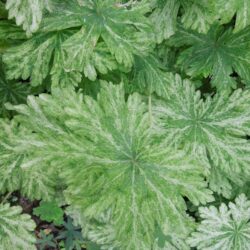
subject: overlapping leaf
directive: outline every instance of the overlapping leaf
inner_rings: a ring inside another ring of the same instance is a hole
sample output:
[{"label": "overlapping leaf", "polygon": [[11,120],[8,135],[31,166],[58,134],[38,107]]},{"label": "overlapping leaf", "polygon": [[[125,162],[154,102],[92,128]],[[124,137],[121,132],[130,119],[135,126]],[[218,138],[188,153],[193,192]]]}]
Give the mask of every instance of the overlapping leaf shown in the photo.
[{"label": "overlapping leaf", "polygon": [[122,64],[126,67],[131,67],[134,60],[134,55],[147,53],[151,46],[152,41],[150,33],[151,29],[149,21],[144,15],[149,9],[147,4],[138,3],[130,8],[118,4],[112,0],[104,1],[98,0],[90,1],[92,0],[85,1],[83,5],[79,5],[76,0],[68,0],[63,2],[57,1],[56,10],[43,19],[41,26],[40,33],[36,34],[29,40],[21,45],[9,50],[4,57],[4,61],[7,65],[8,72],[8,77],[12,79],[20,77],[24,79],[31,77],[31,81],[33,85],[40,85],[51,73],[53,82],[60,83],[64,83],[76,85],[81,79],[81,72],[90,79],[95,80],[98,72],[104,74],[111,70],[116,69],[118,64]]},{"label": "overlapping leaf", "polygon": [[160,62],[155,55],[151,54],[150,56],[144,57],[136,56],[134,65],[131,72],[129,76],[130,82],[129,87],[133,90],[138,91],[144,94],[150,95],[152,93],[156,93],[160,96],[164,97],[168,96],[168,86],[171,82],[173,78],[173,74],[166,72],[166,70]]},{"label": "overlapping leaf", "polygon": [[212,23],[217,19],[219,15],[215,10],[213,1],[208,1],[204,0],[200,1],[194,0],[155,0],[153,5],[155,8],[151,16],[151,18],[154,24],[157,42],[160,43],[164,39],[168,38],[175,33],[178,19],[178,15],[181,11],[181,21],[183,25],[187,28],[191,28],[197,30],[201,32],[206,32],[209,28]]},{"label": "overlapping leaf", "polygon": [[191,82],[185,80],[183,83],[179,76],[176,76],[176,80],[173,82],[169,91],[170,98],[163,101],[159,101],[154,111],[156,119],[156,127],[164,128],[166,139],[169,143],[174,145],[178,148],[185,148],[194,157],[199,158],[203,165],[210,173],[208,177],[210,181],[210,187],[214,190],[227,196],[231,194],[231,182],[241,185],[244,181],[249,179],[250,169],[250,144],[246,137],[250,132],[250,90],[243,91],[239,89],[229,96],[224,93],[217,94],[213,97],[210,96],[203,100],[199,91],[195,91],[194,87]]},{"label": "overlapping leaf", "polygon": [[231,76],[235,71],[248,85],[250,81],[250,55],[249,51],[250,45],[250,29],[248,27],[236,33],[233,33],[232,29],[223,30],[223,28],[217,25],[213,25],[210,29],[207,34],[202,34],[192,30],[186,30],[180,27],[177,34],[173,37],[172,44],[175,46],[186,46],[184,50],[180,54],[178,61],[179,66],[186,71],[186,73],[192,77],[200,76],[211,77],[211,83],[219,90],[234,88],[236,87],[236,80]]},{"label": "overlapping leaf", "polygon": [[26,36],[24,32],[12,22],[11,21],[1,20],[0,21],[0,53],[2,53],[8,48],[11,46],[13,46],[21,43],[22,41],[26,39]]},{"label": "overlapping leaf", "polygon": [[[61,49],[61,44],[69,37],[73,34],[72,31],[62,31],[55,33],[42,33],[35,36],[30,39],[22,44],[18,46],[10,48],[3,56],[3,60],[6,65],[7,73],[8,78],[15,79],[21,78],[24,80],[30,79],[31,84],[34,86],[41,85],[48,75],[51,73],[54,81],[56,83],[60,82],[61,83],[67,82],[69,84],[75,84],[81,80],[81,74],[77,72],[66,72],[63,67],[62,63],[63,59],[63,55]],[[51,68],[51,61],[53,66]]]},{"label": "overlapping leaf", "polygon": [[[150,114],[138,94],[131,95],[126,103],[123,86],[102,83],[103,87],[96,101],[89,97],[80,94],[68,89],[54,88],[52,96],[43,94],[38,97],[28,97],[28,106],[22,105],[13,108],[23,114],[17,118],[21,125],[33,132],[23,136],[18,136],[18,145],[14,146],[14,150],[20,150],[25,156],[21,164],[21,168],[33,170],[47,166],[47,169],[56,169],[60,168],[68,186],[66,194],[67,202],[78,209],[88,220],[92,220],[102,215],[107,210],[111,210],[111,222],[114,238],[122,249],[151,249],[154,239],[155,228],[157,223],[168,237],[170,243],[172,238],[178,237],[183,239],[191,230],[193,222],[185,212],[186,208],[183,196],[188,197],[194,204],[203,203],[212,200],[211,192],[206,189],[206,184],[202,177],[203,173],[202,167],[188,157],[184,152],[170,149],[167,141],[160,139],[150,127]],[[120,218],[126,219],[125,224]]]},{"label": "overlapping leaf", "polygon": [[222,203],[218,209],[212,205],[208,208],[204,207],[199,209],[200,215],[202,219],[201,223],[198,227],[196,232],[192,233],[191,237],[187,240],[192,247],[196,247],[199,249],[227,250],[246,250],[250,248],[250,202],[243,193],[237,199],[236,197],[235,203],[230,202],[228,206],[226,204]]},{"label": "overlapping leaf", "polygon": [[10,114],[7,111],[4,106],[5,103],[10,102],[14,104],[18,104],[26,102],[26,98],[30,91],[30,86],[26,83],[17,82],[13,81],[6,80],[5,74],[1,59],[1,55],[0,57],[0,116],[6,116]]},{"label": "overlapping leaf", "polygon": [[0,250],[11,250],[15,249],[22,250],[36,250],[35,244],[36,240],[32,233],[35,228],[35,223],[31,219],[29,215],[22,214],[21,215],[22,211],[21,207],[16,206],[12,207],[8,204],[0,204]]},{"label": "overlapping leaf", "polygon": [[215,4],[216,8],[220,14],[220,18],[221,17],[223,22],[229,22],[234,16],[235,15],[236,16],[235,25],[235,31],[238,31],[245,28],[246,27],[250,24],[250,1],[248,0],[217,0],[219,1],[215,1]]},{"label": "overlapping leaf", "polygon": [[[31,145],[37,144],[36,143],[35,139],[31,138],[32,131],[24,128],[25,127],[20,128],[18,123],[15,119],[11,121],[0,119],[0,160],[0,193],[1,193],[19,190],[25,196],[31,199],[39,199],[50,200],[55,199],[56,196],[60,196],[60,192],[56,195],[57,189],[63,184],[58,179],[58,174],[55,169],[50,168],[44,164],[36,165],[32,168],[20,167],[24,159],[26,159],[29,155],[32,159],[31,152],[29,153],[29,147],[35,147]],[[24,137],[28,141],[22,141]]]}]

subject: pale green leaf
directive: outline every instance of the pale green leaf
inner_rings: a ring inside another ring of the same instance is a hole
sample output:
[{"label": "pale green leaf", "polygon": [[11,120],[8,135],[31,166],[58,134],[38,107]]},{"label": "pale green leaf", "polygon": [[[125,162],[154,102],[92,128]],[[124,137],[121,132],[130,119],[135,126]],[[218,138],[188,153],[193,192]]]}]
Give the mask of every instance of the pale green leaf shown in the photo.
[{"label": "pale green leaf", "polygon": [[238,31],[243,29],[249,25],[250,23],[250,1],[248,0],[217,0],[215,4],[219,14],[222,19],[223,22],[227,22],[231,20],[235,14],[236,17],[235,24],[235,31]]},{"label": "pale green leaf", "polygon": [[213,1],[201,0],[155,0],[152,4],[155,8],[151,15],[151,18],[153,23],[157,42],[160,43],[165,39],[169,38],[171,36],[175,33],[177,24],[178,16],[181,16],[180,19],[184,27],[194,29],[200,32],[207,32],[211,24],[218,18],[218,14],[215,10]]},{"label": "pale green leaf", "polygon": [[22,208],[17,206],[12,207],[8,204],[0,204],[0,250],[11,250],[15,249],[22,250],[36,250],[35,244],[36,240],[32,233],[36,227],[35,223],[31,220],[30,216],[25,214],[21,214],[22,212]]},{"label": "pale green leaf", "polygon": [[[71,89],[54,88],[51,95],[43,94],[38,97],[30,96],[28,100],[28,104],[11,107],[21,114],[18,118],[21,126],[32,131],[29,135],[19,136],[18,143],[13,148],[26,155],[19,167],[36,171],[45,166],[49,169],[57,169],[65,180],[68,187],[65,193],[67,202],[89,220],[96,220],[110,209],[111,215],[109,223],[115,241],[123,249],[151,249],[153,243],[156,223],[160,226],[164,233],[174,237],[185,238],[193,228],[193,221],[185,212],[186,208],[184,196],[191,200],[194,204],[205,203],[212,200],[211,191],[207,190],[202,168],[195,159],[191,159],[184,152],[171,148],[167,140],[158,138],[158,133],[150,125],[150,114],[140,95],[134,94],[125,99],[124,89],[122,85],[114,85],[103,82],[101,90],[96,100],[90,97],[75,92]],[[120,218],[126,219],[125,224]]]},{"label": "pale green leaf", "polygon": [[[69,84],[71,83],[76,84],[75,80],[80,82],[81,78],[76,72],[65,72],[62,63],[64,57],[62,53],[61,46],[62,42],[66,40],[72,33],[72,31],[61,31],[63,32],[51,33],[44,33],[38,34],[34,36],[30,39],[22,44],[18,46],[13,47],[6,51],[3,57],[3,60],[6,65],[6,74],[9,79],[16,79],[21,78],[24,80],[30,79],[31,84],[34,86],[41,85],[50,73],[52,77],[55,83],[64,83],[67,78]],[[52,69],[51,66],[51,60],[52,62]]]},{"label": "pale green leaf", "polygon": [[198,158],[206,169],[212,172],[208,176],[212,189],[227,196],[231,191],[231,182],[241,185],[250,176],[250,144],[246,136],[250,134],[250,90],[242,91],[240,88],[229,96],[223,92],[218,94],[213,97],[208,96],[207,98],[203,99],[200,92],[195,90],[194,85],[187,80],[182,81],[180,77],[176,75],[176,79],[172,84],[168,91],[170,97],[163,101],[159,100],[153,110],[157,127],[162,128],[168,142],[178,148],[185,148],[192,157]]},{"label": "pale green leaf", "polygon": [[50,8],[50,0],[7,0],[6,5],[6,10],[7,8],[9,14],[9,18],[15,18],[17,25],[22,25],[23,29],[27,32],[28,35],[30,35],[36,31],[37,31],[41,22],[43,16],[43,12],[45,9],[49,10]]},{"label": "pale green leaf", "polygon": [[200,208],[199,211],[202,219],[201,223],[198,227],[196,232],[192,233],[191,237],[187,240],[191,247],[197,247],[197,249],[208,250],[248,250],[250,247],[250,202],[243,193],[240,196],[235,199],[235,203],[230,202],[228,206],[226,204],[222,203],[218,209],[213,206]]},{"label": "pale green leaf", "polygon": [[40,30],[42,32],[36,34],[26,42],[19,46],[12,48],[5,53],[4,57],[4,61],[7,66],[7,74],[9,79],[14,79],[21,78],[25,80],[31,78],[32,86],[40,85],[51,75],[53,83],[65,85],[77,85],[81,80],[82,73],[93,82],[97,77],[98,73],[105,74],[115,69],[121,64],[127,68],[131,67],[134,61],[134,56],[139,54],[143,55],[148,53],[152,46],[152,39],[150,22],[144,15],[148,10],[147,4],[138,3],[131,8],[117,5],[115,1],[104,1],[98,0],[92,1],[88,1],[81,7],[76,0],[68,0],[63,2],[57,2],[55,5],[55,11],[49,14],[43,19]]},{"label": "pale green leaf", "polygon": [[[28,168],[23,162],[28,157],[29,147],[34,147],[34,145],[41,146],[34,138],[31,138],[29,134],[33,132],[23,128],[20,128],[18,123],[14,118],[11,122],[6,120],[0,119],[0,139],[1,137],[0,146],[0,177],[1,181],[0,186],[0,192],[3,193],[7,191],[14,191],[18,190],[26,197],[33,199],[37,199],[52,200],[61,195],[57,190],[62,185],[62,181],[58,178],[58,174],[55,169],[49,168],[47,167],[46,163],[34,166],[33,168]],[[29,145],[22,140],[22,136],[29,140]],[[31,163],[35,164],[36,160]]]}]

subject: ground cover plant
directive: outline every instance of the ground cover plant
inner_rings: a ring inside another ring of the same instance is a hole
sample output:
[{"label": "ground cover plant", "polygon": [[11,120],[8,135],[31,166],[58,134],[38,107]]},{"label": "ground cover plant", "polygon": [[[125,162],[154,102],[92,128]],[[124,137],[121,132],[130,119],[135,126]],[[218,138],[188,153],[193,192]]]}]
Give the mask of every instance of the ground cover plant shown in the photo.
[{"label": "ground cover plant", "polygon": [[111,250],[250,250],[250,24],[250,0],[126,0],[0,0],[0,250],[51,250],[98,250],[102,249]]}]

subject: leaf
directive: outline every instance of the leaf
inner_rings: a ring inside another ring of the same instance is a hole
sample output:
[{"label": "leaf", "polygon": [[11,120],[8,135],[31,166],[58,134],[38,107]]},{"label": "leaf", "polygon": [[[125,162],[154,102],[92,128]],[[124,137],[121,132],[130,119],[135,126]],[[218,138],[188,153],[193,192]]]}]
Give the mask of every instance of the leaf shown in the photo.
[{"label": "leaf", "polygon": [[183,25],[187,28],[191,28],[203,33],[207,32],[210,26],[217,18],[217,14],[214,8],[213,1],[207,1],[203,0],[199,1],[193,0],[157,0],[152,2],[156,4],[152,4],[155,8],[150,18],[151,18],[154,25],[157,43],[161,43],[165,39],[169,38],[171,36],[175,33],[177,27],[177,23],[178,15],[181,11],[181,21]]},{"label": "leaf", "polygon": [[41,219],[46,221],[48,222],[52,222],[56,225],[62,225],[63,223],[63,217],[64,213],[63,211],[58,205],[55,201],[47,202],[42,201],[39,206],[33,209],[33,214],[40,217]]},{"label": "leaf", "polygon": [[8,204],[1,204],[0,207],[0,249],[5,250],[16,249],[25,250],[29,249],[30,250],[36,250],[35,243],[36,241],[34,236],[32,235],[32,231],[36,228],[35,223],[31,219],[29,215],[25,214],[21,214],[22,210],[21,207],[17,206],[12,207]]},{"label": "leaf", "polygon": [[[82,54],[86,52],[86,48],[88,48],[88,52],[85,60],[87,60],[89,55],[94,48],[99,38],[102,38],[111,53],[116,59],[119,64],[124,64],[127,68],[133,65],[133,54],[144,53],[148,50],[149,37],[146,36],[147,32],[151,31],[148,20],[143,15],[149,10],[146,4],[136,4],[130,9],[125,8],[116,4],[116,1],[112,0],[105,1],[98,0],[94,1],[87,1],[87,3],[82,6],[80,6],[73,1],[67,5],[72,12],[68,19],[69,24],[73,27],[83,26],[83,27],[78,34],[77,32],[72,40],[65,43],[65,53],[69,55],[66,60],[66,66],[76,69],[82,64]],[[61,18],[65,15],[63,10],[62,12],[48,19],[49,22],[45,22],[43,30],[50,30],[57,26],[66,28],[66,27]],[[82,14],[84,17],[83,21],[79,23],[79,18]],[[52,24],[56,22],[56,26]],[[61,20],[60,24],[57,23]],[[78,50],[81,53],[77,53]]]},{"label": "leaf", "polygon": [[39,234],[39,239],[37,240],[38,248],[40,250],[46,249],[47,247],[51,247],[56,248],[57,246],[55,242],[54,238],[52,234],[47,234],[43,231],[41,230]]},{"label": "leaf", "polygon": [[80,244],[83,243],[83,238],[79,227],[74,226],[73,223],[72,219],[69,217],[68,217],[66,222],[63,223],[64,229],[64,230],[59,232],[59,235],[55,238],[58,240],[64,240],[65,242],[65,248],[66,250],[81,249],[81,248]]},{"label": "leaf", "polygon": [[45,17],[41,25],[40,32],[36,34],[26,42],[7,51],[4,56],[4,61],[7,66],[7,74],[9,79],[16,79],[20,77],[25,80],[31,77],[31,82],[33,86],[41,85],[50,74],[52,79],[53,83],[64,85],[72,85],[76,86],[81,80],[82,73],[93,82],[97,77],[98,72],[104,74],[116,69],[120,63],[126,67],[131,67],[134,61],[134,55],[141,54],[146,54],[151,48],[152,41],[150,40],[151,36],[148,35],[151,30],[150,23],[144,15],[148,10],[147,5],[138,3],[130,9],[117,6],[113,0],[104,1],[98,0],[92,1],[88,0],[85,5],[81,6],[74,0],[67,0],[63,2],[58,1],[55,5],[56,10]]},{"label": "leaf", "polygon": [[[205,203],[213,199],[210,191],[206,189],[206,183],[203,178],[203,169],[196,162],[188,157],[184,152],[172,149],[167,141],[158,138],[155,131],[150,127],[150,119],[147,107],[142,101],[142,97],[137,94],[131,95],[126,102],[123,85],[114,85],[103,82],[97,101],[87,96],[83,96],[69,88],[53,88],[52,96],[43,94],[38,97],[29,96],[28,101],[28,106],[24,105],[11,107],[22,115],[17,117],[21,125],[34,132],[27,137],[19,137],[18,149],[23,145],[23,154],[28,156],[22,161],[21,168],[32,169],[46,165],[58,169],[68,186],[65,196],[68,203],[75,207],[89,220],[94,220],[108,209],[112,210],[111,223],[114,237],[122,249],[151,249],[154,237],[155,223],[160,225],[164,233],[171,235],[175,238],[184,238],[193,229],[193,221],[185,212],[186,208],[184,196],[191,200],[194,204]],[[125,225],[119,218],[126,218]]]},{"label": "leaf", "polygon": [[165,69],[164,68],[159,61],[154,55],[149,55],[148,57],[144,57],[136,56],[135,58],[135,62],[134,66],[130,75],[130,79],[132,87],[142,93],[146,94],[150,94],[154,92],[163,97],[167,96],[167,86],[172,80],[172,74],[169,73],[164,71]]},{"label": "leaf", "polygon": [[0,19],[6,19],[8,15],[8,13],[6,9],[5,8],[5,4],[2,2],[0,2]]},{"label": "leaf", "polygon": [[243,29],[247,27],[250,23],[250,1],[248,0],[228,0],[230,1],[222,0],[218,0],[220,1],[216,1],[216,7],[219,11],[220,15],[224,20],[224,22],[227,22],[231,20],[234,16],[235,15],[236,16],[235,25],[235,31],[238,31]]},{"label": "leaf", "polygon": [[25,40],[26,38],[26,36],[24,32],[18,27],[10,21],[4,20],[0,20],[0,54],[1,54],[7,49],[12,46],[19,44]]},{"label": "leaf", "polygon": [[[29,140],[31,132],[29,129],[25,129],[24,127],[20,128],[16,118],[11,121],[0,119],[0,167],[0,192],[3,193],[7,191],[15,191],[19,189],[24,196],[32,200],[37,199],[52,200],[58,197],[60,193],[56,193],[58,189],[55,187],[60,187],[62,182],[58,177],[58,174],[55,169],[48,168],[45,162],[42,168],[41,164],[38,166],[33,168],[21,167],[22,162],[25,160],[29,151],[29,146],[32,148],[34,145],[41,146],[35,140]],[[25,143],[22,139],[22,136],[26,137],[29,141],[29,145]],[[24,154],[24,149],[27,150]]]},{"label": "leaf", "polygon": [[50,10],[50,0],[7,0],[6,4],[6,8],[9,12],[9,19],[15,18],[17,25],[22,25],[24,30],[27,32],[27,35],[30,35],[38,30],[40,24],[43,16],[43,12],[45,9]]},{"label": "leaf", "polygon": [[[78,72],[66,72],[61,62],[64,57],[62,53],[61,46],[62,42],[68,38],[72,33],[71,31],[64,31],[66,32],[48,33],[42,33],[37,35],[30,39],[26,42],[21,45],[9,49],[3,56],[3,60],[6,65],[6,72],[8,79],[17,79],[20,77],[24,80],[30,79],[31,85],[36,86],[41,85],[50,73],[54,84],[68,84],[75,85],[81,81],[81,74]],[[54,63],[51,69],[51,61]]]},{"label": "leaf", "polygon": [[235,199],[235,203],[230,202],[228,206],[226,204],[222,203],[218,209],[213,206],[200,208],[199,210],[202,220],[201,224],[197,227],[197,232],[192,233],[191,237],[187,240],[191,247],[197,247],[197,249],[229,250],[242,250],[249,249],[250,245],[250,201],[248,201],[245,195],[241,194],[238,198]]},{"label": "leaf", "polygon": [[243,184],[245,180],[249,178],[250,170],[249,166],[250,160],[249,156],[250,150],[250,145],[247,137],[250,133],[250,91],[238,89],[229,96],[224,92],[218,93],[212,97],[202,98],[200,91],[196,91],[192,83],[187,80],[182,81],[180,77],[176,75],[176,79],[168,89],[169,98],[163,101],[159,100],[153,108],[153,114],[155,118],[155,125],[158,129],[162,129],[168,143],[178,148],[184,148],[191,157],[197,158],[201,161],[207,172],[211,171],[208,176],[212,190],[221,193],[227,197],[230,196],[232,183],[239,185]]},{"label": "leaf", "polygon": [[173,38],[171,43],[175,46],[187,46],[180,54],[178,61],[178,65],[191,77],[201,76],[206,77],[211,77],[212,86],[214,86],[220,91],[225,89],[229,90],[232,88],[236,88],[236,82],[231,75],[234,71],[249,85],[250,77],[249,79],[250,73],[249,71],[250,61],[249,49],[250,45],[250,31],[249,27],[234,34],[231,28],[224,30],[221,26],[213,25],[210,29],[207,34],[203,34],[190,30],[186,30],[180,27],[177,33]]},{"label": "leaf", "polygon": [[13,104],[17,104],[24,103],[26,100],[27,95],[30,93],[30,86],[26,83],[11,81],[6,80],[5,74],[3,66],[1,59],[1,55],[0,57],[0,116],[9,116],[9,112],[5,109],[4,104],[8,102],[12,102]]}]

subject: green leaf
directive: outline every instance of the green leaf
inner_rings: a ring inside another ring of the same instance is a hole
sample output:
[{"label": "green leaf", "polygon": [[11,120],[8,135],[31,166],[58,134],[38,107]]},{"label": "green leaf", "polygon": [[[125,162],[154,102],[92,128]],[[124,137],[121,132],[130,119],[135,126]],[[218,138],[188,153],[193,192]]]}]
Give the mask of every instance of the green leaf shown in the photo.
[{"label": "green leaf", "polygon": [[[32,135],[32,130],[26,129],[24,127],[20,128],[16,118],[11,121],[0,119],[0,168],[0,192],[3,193],[7,191],[13,191],[20,190],[23,195],[31,199],[31,200],[36,199],[53,200],[61,193],[57,193],[57,187],[61,187],[62,180],[58,179],[58,174],[55,169],[49,168],[46,164],[35,165],[38,167],[28,168],[27,166],[21,167],[23,161],[26,159],[29,152],[29,147],[34,147],[34,145],[40,146],[36,139],[29,136]],[[25,137],[29,141],[29,145],[25,143],[28,141],[22,141],[21,137]],[[24,147],[26,151],[24,153]]]},{"label": "green leaf", "polygon": [[41,219],[46,221],[48,222],[52,222],[56,225],[62,225],[63,223],[63,217],[64,213],[63,211],[58,205],[55,201],[47,202],[42,201],[39,206],[33,209],[33,214],[40,217]]},{"label": "green leaf", "polygon": [[[75,84],[81,80],[81,75],[79,76],[77,72],[65,72],[62,64],[63,56],[62,52],[61,47],[62,42],[66,40],[72,33],[72,31],[62,31],[64,32],[50,33],[42,33],[32,37],[32,38],[20,45],[7,50],[3,57],[3,60],[6,65],[7,77],[10,79],[17,79],[20,77],[24,80],[30,79],[31,84],[34,86],[41,85],[46,78],[50,73],[53,74],[52,77],[55,83],[67,81],[67,84]],[[53,62],[52,67],[51,66],[51,61]]]},{"label": "green leaf", "polygon": [[195,91],[194,85],[190,81],[186,80],[182,81],[180,77],[176,75],[176,79],[172,84],[168,91],[170,97],[163,101],[159,100],[153,109],[153,113],[155,118],[155,126],[162,129],[169,144],[173,145],[177,148],[184,148],[191,157],[197,158],[201,161],[207,172],[211,171],[208,177],[210,182],[210,186],[213,190],[226,196],[230,196],[232,182],[241,185],[249,178],[250,170],[250,160],[249,156],[250,150],[250,144],[246,136],[250,134],[250,91],[238,89],[229,96],[223,92],[219,93],[212,97],[202,98],[200,91]]},{"label": "green leaf", "polygon": [[25,40],[26,38],[26,36],[24,32],[12,22],[10,21],[4,20],[0,20],[0,54],[2,53],[8,48],[15,45],[19,44]]},{"label": "green leaf", "polygon": [[218,209],[213,206],[200,208],[199,210],[202,220],[201,224],[197,227],[197,232],[192,233],[191,237],[187,240],[191,247],[197,247],[197,249],[229,250],[245,250],[250,248],[250,202],[243,193],[237,198],[235,199],[235,203],[230,202],[228,206],[226,204],[222,203]]},{"label": "green leaf", "polygon": [[20,77],[25,80],[31,78],[32,86],[40,85],[50,74],[54,83],[64,85],[68,84],[75,85],[80,82],[82,73],[91,80],[95,80],[98,72],[105,75],[109,71],[117,68],[119,63],[127,67],[131,67],[134,61],[134,55],[140,54],[146,54],[151,48],[152,40],[150,35],[151,29],[149,21],[144,15],[148,10],[147,5],[139,3],[130,8],[123,7],[118,5],[112,0],[104,1],[98,0],[92,1],[88,0],[83,6],[79,5],[76,0],[68,0],[64,2],[57,2],[55,11],[44,18],[40,29],[41,33],[35,34],[32,38],[20,45],[7,51],[4,56],[4,61],[7,66],[7,74],[9,79],[15,79]]},{"label": "green leaf", "polygon": [[9,12],[9,18],[15,18],[17,25],[22,25],[23,29],[27,32],[28,35],[30,35],[36,31],[37,31],[41,22],[43,16],[43,12],[45,9],[49,10],[50,8],[50,0],[17,0],[19,1],[13,0],[7,0],[6,3],[6,8]]},{"label": "green leaf", "polygon": [[71,218],[69,217],[68,217],[66,222],[63,223],[64,229],[65,230],[60,231],[58,236],[55,238],[58,240],[64,240],[65,244],[65,248],[66,250],[81,249],[81,245],[84,242],[80,228],[73,225],[73,222]]},{"label": "green leaf", "polygon": [[199,31],[200,32],[207,32],[210,26],[217,18],[217,14],[214,7],[213,1],[199,0],[157,0],[152,2],[157,4],[152,4],[155,8],[151,16],[152,21],[154,25],[154,28],[157,42],[160,43],[174,34],[176,30],[177,22],[178,18],[178,14],[181,13],[181,21],[183,25],[187,28],[191,28]]},{"label": "green leaf", "polygon": [[48,247],[53,247],[55,249],[57,246],[55,242],[54,237],[52,234],[47,234],[43,231],[41,230],[39,234],[39,239],[38,237],[36,244],[37,242],[38,248],[39,250],[43,250],[47,248]]},{"label": "green leaf", "polygon": [[167,91],[167,87],[173,79],[173,75],[171,73],[165,72],[164,68],[159,61],[156,56],[152,55],[147,56],[149,57],[144,57],[136,56],[135,58],[135,62],[134,66],[130,75],[130,79],[131,83],[133,89],[139,90],[139,92],[146,94],[150,94],[154,92],[156,93],[160,96],[166,97],[168,95]]},{"label": "green leaf", "polygon": [[11,81],[7,80],[5,74],[3,65],[1,59],[1,55],[0,58],[0,116],[6,116],[10,115],[8,111],[5,109],[4,104],[8,102],[15,104],[25,103],[27,95],[30,93],[30,87],[27,83],[23,83],[14,81]]},{"label": "green leaf", "polygon": [[171,43],[175,46],[186,46],[178,58],[178,64],[186,73],[192,77],[200,76],[207,77],[211,77],[212,85],[216,87],[219,91],[224,89],[229,90],[232,88],[236,88],[236,82],[231,75],[235,71],[248,85],[250,81],[250,56],[249,52],[250,44],[250,28],[248,27],[234,34],[231,28],[224,30],[221,26],[213,25],[210,29],[207,34],[203,34],[190,30],[186,30],[180,27],[177,33],[173,38]]},{"label": "green leaf", "polygon": [[32,250],[36,250],[35,244],[36,240],[32,233],[36,226],[35,224],[31,219],[29,215],[25,214],[21,214],[22,212],[21,207],[17,206],[12,207],[8,204],[0,204],[0,250],[10,250],[14,249],[27,250],[27,249]]},{"label": "green leaf", "polygon": [[224,22],[227,22],[231,20],[234,16],[235,15],[236,16],[235,25],[235,31],[238,31],[243,29],[247,27],[250,23],[250,1],[248,0],[219,0],[215,3],[218,11]]},{"label": "green leaf", "polygon": [[[80,7],[75,0],[73,1],[66,1],[66,9],[62,7],[62,11],[46,19],[42,28],[43,31],[51,31],[57,29],[64,29],[70,27],[83,27],[78,34],[77,32],[72,40],[73,41],[66,42],[65,51],[68,55],[68,60],[65,64],[69,67],[77,68],[81,65],[82,53],[86,52],[86,48],[90,47],[86,57],[87,59],[99,39],[101,37],[111,53],[116,59],[119,64],[123,64],[127,67],[132,66],[133,62],[133,55],[147,52],[151,43],[149,34],[151,30],[150,24],[144,14],[150,10],[146,3],[140,3],[133,5],[130,9],[118,4],[113,0],[101,1],[103,0],[87,1]],[[67,23],[63,18],[70,9],[70,15],[67,16]]]},{"label": "green leaf", "polygon": [[[202,167],[182,151],[171,148],[168,141],[158,138],[157,132],[150,125],[150,114],[140,95],[134,94],[125,99],[124,89],[122,85],[114,85],[103,82],[101,90],[96,100],[87,96],[83,96],[70,89],[53,88],[52,96],[43,94],[38,97],[29,96],[27,105],[12,107],[22,115],[18,116],[18,120],[22,126],[34,132],[18,138],[19,143],[15,148],[22,148],[26,158],[22,161],[21,168],[32,169],[46,165],[59,170],[67,183],[66,200],[89,220],[94,220],[110,209],[111,213],[110,221],[115,242],[123,249],[151,249],[154,240],[155,222],[159,224],[164,233],[172,235],[174,239],[184,239],[193,228],[193,221],[185,212],[186,208],[184,196],[191,200],[194,204],[205,203],[213,199],[210,191],[206,189]],[[126,223],[121,222],[120,218],[126,218]],[[91,235],[93,239],[97,240],[96,235]]]}]

